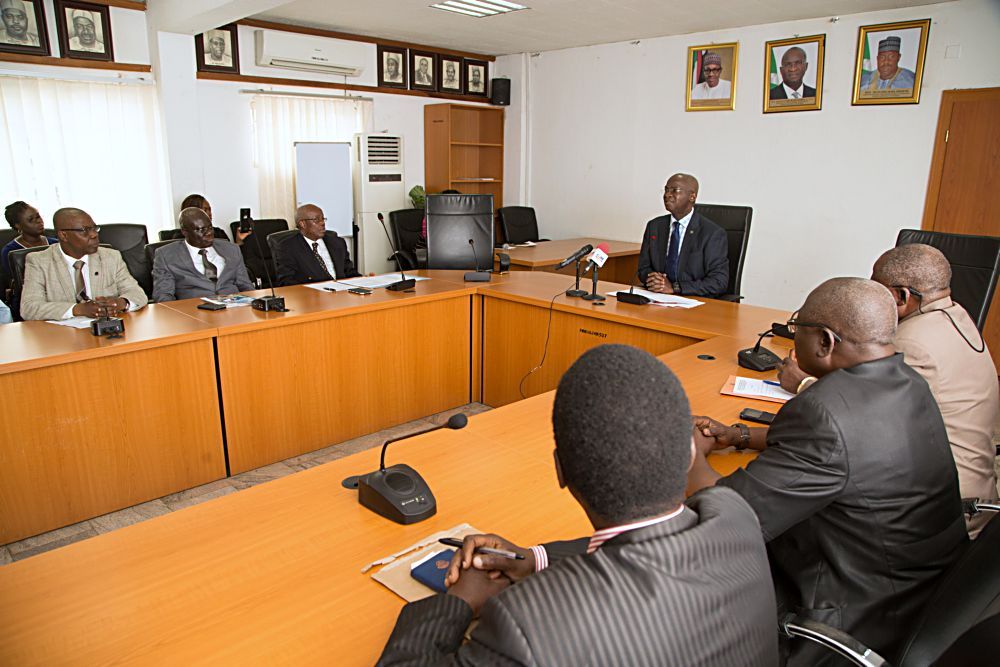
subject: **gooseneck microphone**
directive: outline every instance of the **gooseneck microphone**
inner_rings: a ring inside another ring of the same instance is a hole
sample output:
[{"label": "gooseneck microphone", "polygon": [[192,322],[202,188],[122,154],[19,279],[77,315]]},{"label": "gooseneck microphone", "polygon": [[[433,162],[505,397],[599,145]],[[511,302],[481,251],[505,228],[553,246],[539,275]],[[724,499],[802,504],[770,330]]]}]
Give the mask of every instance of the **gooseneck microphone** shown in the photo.
[{"label": "gooseneck microphone", "polygon": [[386,286],[386,290],[391,291],[402,291],[413,288],[417,282],[414,279],[406,277],[403,269],[403,265],[398,252],[391,238],[384,221],[383,214],[379,211],[377,218],[381,224],[400,270],[401,280],[393,283]]},{"label": "gooseneck microphone", "polygon": [[560,270],[581,259],[593,250],[593,246],[589,244],[586,244],[578,250],[558,264],[555,268],[555,270]]},{"label": "gooseneck microphone", "polygon": [[387,440],[383,445],[380,455],[380,465],[377,471],[365,475],[348,477],[341,482],[345,488],[358,488],[358,500],[361,505],[386,518],[404,525],[419,522],[436,514],[436,501],[426,482],[414,469],[404,463],[385,467],[385,456],[388,446],[392,443],[445,428],[456,430],[464,428],[468,422],[467,416],[461,412],[451,416],[445,424],[429,428],[401,437]]},{"label": "gooseneck microphone", "polygon": [[466,272],[464,275],[464,281],[469,282],[487,282],[491,281],[491,273],[488,271],[481,271],[478,256],[473,238],[469,238],[468,242],[472,249],[474,255],[476,271],[472,272]]},{"label": "gooseneck microphone", "polygon": [[760,334],[757,343],[753,348],[749,348],[738,351],[738,366],[761,372],[775,369],[781,362],[781,358],[768,349],[762,346],[762,342],[765,337],[773,332],[774,326]]},{"label": "gooseneck microphone", "polygon": [[260,311],[281,312],[289,312],[286,307],[284,298],[276,295],[273,283],[263,252],[259,236],[256,232],[253,219],[248,217],[246,220],[250,223],[250,228],[256,244],[259,254],[262,259],[262,263],[271,293],[270,296],[255,298],[251,303],[252,308]]}]

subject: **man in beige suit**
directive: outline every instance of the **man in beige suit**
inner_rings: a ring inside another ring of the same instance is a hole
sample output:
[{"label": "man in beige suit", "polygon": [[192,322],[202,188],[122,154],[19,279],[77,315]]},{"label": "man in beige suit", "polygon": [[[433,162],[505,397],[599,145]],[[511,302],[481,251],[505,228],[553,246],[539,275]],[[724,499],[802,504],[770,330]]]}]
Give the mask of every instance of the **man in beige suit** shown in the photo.
[{"label": "man in beige suit", "polygon": [[73,208],[63,208],[54,213],[53,220],[59,243],[27,256],[21,304],[21,315],[26,320],[42,320],[65,319],[75,316],[96,317],[104,315],[112,316],[141,308],[147,304],[147,297],[129,272],[118,251],[99,247],[98,227],[86,212]]}]

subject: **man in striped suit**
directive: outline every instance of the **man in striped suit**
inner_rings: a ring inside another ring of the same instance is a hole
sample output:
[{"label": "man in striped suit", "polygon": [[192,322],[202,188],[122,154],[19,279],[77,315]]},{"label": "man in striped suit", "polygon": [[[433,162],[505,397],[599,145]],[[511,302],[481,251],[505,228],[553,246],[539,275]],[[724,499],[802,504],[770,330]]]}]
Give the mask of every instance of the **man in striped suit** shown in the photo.
[{"label": "man in striped suit", "polygon": [[[448,574],[449,592],[405,606],[380,660],[381,665],[420,664],[450,660],[462,665],[606,665],[775,665],[778,659],[775,600],[759,523],[749,505],[729,489],[711,488],[683,502],[687,472],[693,457],[692,422],[688,401],[675,375],[653,356],[629,346],[605,345],[588,351],[562,376],[553,411],[556,468],[560,482],[585,510],[596,531],[592,537],[524,549],[492,534],[467,537]],[[524,560],[511,560],[474,552],[483,545],[523,554]],[[475,615],[481,618],[468,643],[462,644],[463,633]]]}]

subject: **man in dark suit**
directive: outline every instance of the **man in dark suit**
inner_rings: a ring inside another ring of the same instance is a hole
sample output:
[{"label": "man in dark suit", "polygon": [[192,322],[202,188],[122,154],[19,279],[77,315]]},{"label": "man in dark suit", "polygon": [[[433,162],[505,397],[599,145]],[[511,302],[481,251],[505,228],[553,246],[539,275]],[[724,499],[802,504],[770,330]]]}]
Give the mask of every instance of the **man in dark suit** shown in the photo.
[{"label": "man in dark suit", "polygon": [[808,68],[807,55],[801,47],[791,47],[783,54],[779,70],[782,78],[782,83],[772,88],[769,93],[769,99],[776,100],[815,98],[816,94],[815,88],[803,84],[803,78]]},{"label": "man in dark suit", "polygon": [[[605,345],[590,350],[578,359],[560,381],[553,410],[556,474],[584,510],[597,531],[589,538],[522,549],[495,535],[468,536],[450,564],[448,592],[404,606],[379,665],[456,663],[466,665],[776,665],[777,647],[773,590],[759,525],[749,505],[728,489],[710,489],[684,501],[685,479],[693,454],[689,405],[680,383],[667,367],[646,352],[624,345]],[[522,561],[476,553],[483,546],[505,549],[524,556]],[[462,645],[463,632],[476,614],[481,619],[468,644]]]},{"label": "man in dark suit", "polygon": [[669,215],[660,216],[648,222],[643,236],[638,263],[638,274],[647,288],[653,292],[714,297],[725,294],[729,280],[728,242],[725,230],[693,210],[699,186],[697,179],[687,174],[674,174],[664,186],[663,203]]},{"label": "man in dark suit", "polygon": [[274,258],[278,284],[284,286],[355,277],[359,275],[351,261],[346,242],[334,232],[325,229],[326,218],[318,206],[307,204],[298,208],[296,214],[296,225],[301,233],[291,235],[282,241],[275,251]]},{"label": "man in dark suit", "polygon": [[[818,381],[781,407],[769,428],[750,429],[741,423],[728,427],[706,418],[695,418],[698,454],[689,476],[689,492],[716,485],[735,489],[757,512],[768,547],[780,608],[846,631],[894,664],[902,642],[941,574],[957,560],[967,542],[956,471],[942,417],[927,382],[892,347],[896,326],[896,303],[888,290],[876,282],[859,278],[835,278],[815,288],[792,321],[798,364]],[[704,459],[706,451],[729,446],[763,450],[745,469],[720,479]],[[832,654],[803,639],[787,643],[790,665],[820,665],[833,661]]]},{"label": "man in dark suit", "polygon": [[160,247],[155,254],[152,272],[154,302],[232,294],[253,289],[239,248],[231,242],[215,238],[211,218],[200,208],[190,207],[182,210],[179,216],[179,224],[184,240]]}]

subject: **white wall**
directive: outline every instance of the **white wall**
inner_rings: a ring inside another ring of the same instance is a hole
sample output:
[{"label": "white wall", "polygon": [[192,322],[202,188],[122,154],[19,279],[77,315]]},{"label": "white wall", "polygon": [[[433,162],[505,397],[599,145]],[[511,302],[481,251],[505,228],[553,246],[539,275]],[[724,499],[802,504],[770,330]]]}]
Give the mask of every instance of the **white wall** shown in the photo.
[{"label": "white wall", "polygon": [[[518,166],[522,173],[504,175],[509,184],[526,174],[526,187],[518,199],[536,208],[541,229],[550,238],[593,236],[639,241],[646,221],[663,213],[661,195],[665,179],[678,170],[693,173],[701,180],[700,202],[752,205],[754,214],[742,291],[750,303],[795,309],[814,285],[835,275],[869,275],[874,258],[893,244],[898,229],[920,225],[942,89],[1000,86],[1000,4],[994,0],[963,0],[952,3],[839,17],[835,24],[827,20],[799,21],[738,29],[550,52],[527,58],[507,120],[506,159],[508,167]],[[850,100],[859,25],[932,17],[921,101],[918,105],[851,107]],[[764,42],[795,35],[827,34],[823,110],[762,115]],[[735,111],[684,113],[686,49],[689,45],[733,41],[741,43]],[[498,58],[497,70],[516,74],[524,57]],[[961,46],[961,58],[945,59],[946,46]],[[520,155],[517,132],[524,132],[526,146]],[[523,123],[518,107],[527,98]]]}]

